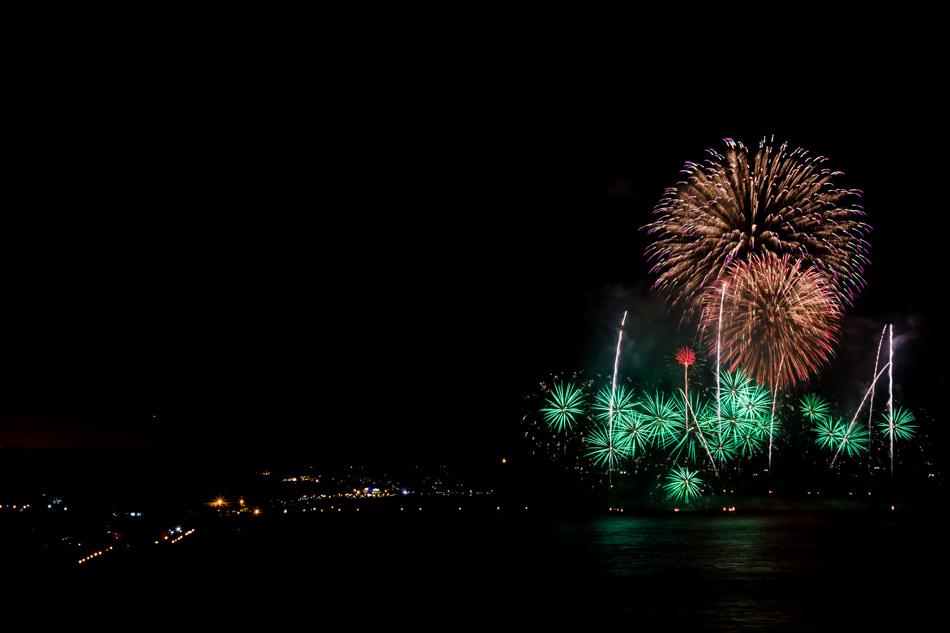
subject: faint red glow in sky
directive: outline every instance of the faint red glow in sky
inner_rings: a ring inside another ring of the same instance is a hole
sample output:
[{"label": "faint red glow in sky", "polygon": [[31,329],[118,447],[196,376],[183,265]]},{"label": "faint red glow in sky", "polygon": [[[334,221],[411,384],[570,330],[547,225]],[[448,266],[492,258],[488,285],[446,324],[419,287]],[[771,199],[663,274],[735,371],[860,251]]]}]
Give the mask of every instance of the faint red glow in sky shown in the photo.
[{"label": "faint red glow in sky", "polygon": [[18,445],[28,448],[44,448],[96,446],[112,446],[147,449],[178,448],[177,443],[168,439],[169,434],[163,433],[157,422],[152,429],[144,428],[136,429],[105,425],[97,425],[63,416],[31,411],[19,412],[0,411],[0,447],[7,445]]}]

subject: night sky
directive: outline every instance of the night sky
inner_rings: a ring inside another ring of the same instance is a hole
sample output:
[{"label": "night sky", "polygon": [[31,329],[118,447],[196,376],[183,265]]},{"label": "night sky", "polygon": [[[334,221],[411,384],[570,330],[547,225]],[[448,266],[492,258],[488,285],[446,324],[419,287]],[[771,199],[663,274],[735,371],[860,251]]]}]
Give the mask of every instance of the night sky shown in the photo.
[{"label": "night sky", "polygon": [[814,69],[814,86],[768,77],[741,87],[690,80],[654,81],[630,71],[605,84],[573,85],[495,61],[453,69],[370,64],[365,75],[300,74],[300,68],[255,67],[250,58],[196,64],[151,53],[125,59],[103,50],[75,62],[59,57],[24,75],[7,201],[2,233],[4,333],[0,369],[0,443],[36,447],[119,444],[262,462],[292,457],[339,463],[492,462],[522,451],[521,420],[539,383],[555,372],[610,372],[620,316],[629,309],[628,371],[645,372],[658,361],[679,320],[654,292],[644,252],[652,210],[687,160],[701,161],[728,136],[754,148],[765,135],[831,158],[826,166],[846,172],[835,184],[863,190],[872,247],[866,289],[846,313],[842,347],[822,378],[844,389],[844,400],[870,378],[874,348],[885,322],[905,344],[894,374],[906,407],[927,409],[938,424],[937,396],[946,388],[942,306],[948,274],[941,240],[945,133],[934,55],[911,47],[885,72],[874,61],[843,53],[836,71]]}]

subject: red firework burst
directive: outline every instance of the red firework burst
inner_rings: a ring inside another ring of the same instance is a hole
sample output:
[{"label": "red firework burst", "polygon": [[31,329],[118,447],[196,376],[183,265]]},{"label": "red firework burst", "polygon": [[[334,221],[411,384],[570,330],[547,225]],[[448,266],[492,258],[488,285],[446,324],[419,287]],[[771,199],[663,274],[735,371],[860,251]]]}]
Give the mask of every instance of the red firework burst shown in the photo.
[{"label": "red firework burst", "polygon": [[688,367],[694,364],[696,360],[696,356],[692,349],[685,347],[681,347],[676,353],[675,358],[677,362],[685,367]]},{"label": "red firework burst", "polygon": [[[774,390],[784,388],[806,379],[833,356],[832,347],[837,336],[841,309],[832,291],[818,270],[811,268],[803,270],[801,261],[792,261],[788,255],[780,256],[768,252],[731,265],[718,285],[707,292],[703,301],[701,327],[706,341],[715,345],[722,310],[722,364],[731,371],[743,370]],[[724,281],[727,285],[724,294],[721,285]]]}]

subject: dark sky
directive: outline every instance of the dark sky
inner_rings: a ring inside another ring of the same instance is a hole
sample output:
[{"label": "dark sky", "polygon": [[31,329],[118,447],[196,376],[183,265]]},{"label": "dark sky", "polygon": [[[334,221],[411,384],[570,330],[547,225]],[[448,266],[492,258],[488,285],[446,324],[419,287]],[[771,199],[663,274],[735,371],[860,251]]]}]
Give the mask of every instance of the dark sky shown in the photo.
[{"label": "dark sky", "polygon": [[630,343],[649,365],[675,330],[678,317],[667,316],[643,255],[652,209],[687,160],[700,161],[727,136],[754,147],[764,134],[831,158],[827,166],[846,172],[840,185],[862,190],[873,231],[868,287],[850,311],[831,382],[857,381],[885,322],[910,341],[905,398],[922,400],[945,386],[939,332],[947,275],[939,235],[946,136],[934,57],[924,48],[909,48],[884,72],[870,59],[843,52],[834,82],[817,70],[790,89],[768,73],[742,87],[696,83],[686,67],[659,82],[631,67],[622,79],[574,86],[503,63],[468,61],[450,74],[441,66],[405,68],[380,61],[359,75],[313,66],[254,65],[252,56],[198,56],[197,61],[143,51],[128,58],[97,50],[73,60],[56,57],[24,70],[2,238],[4,337],[0,367],[0,444],[39,446],[106,444],[164,447],[246,456],[310,455],[327,461],[495,460],[517,449],[526,398],[553,372],[610,371],[619,317],[631,311]]}]

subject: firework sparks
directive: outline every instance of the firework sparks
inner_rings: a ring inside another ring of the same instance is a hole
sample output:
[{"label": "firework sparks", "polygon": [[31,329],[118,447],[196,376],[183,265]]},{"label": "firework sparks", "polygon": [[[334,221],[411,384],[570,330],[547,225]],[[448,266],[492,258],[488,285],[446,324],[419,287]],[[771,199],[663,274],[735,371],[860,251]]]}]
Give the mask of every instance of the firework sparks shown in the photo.
[{"label": "firework sparks", "polygon": [[[705,446],[702,431],[699,423],[700,419],[704,421],[709,418],[708,404],[699,402],[697,398],[693,397],[691,402],[687,402],[687,406],[683,416],[678,416],[672,421],[671,428],[675,443],[670,450],[674,459],[679,459],[685,450],[686,458],[691,462],[696,462],[696,448]],[[692,411],[692,421],[688,414]]]},{"label": "firework sparks", "polygon": [[685,413],[679,405],[678,399],[668,398],[664,393],[656,392],[654,396],[647,394],[643,400],[638,402],[648,429],[657,445],[665,449],[670,443],[675,441],[676,435],[675,430],[681,423]]},{"label": "firework sparks", "polygon": [[843,431],[841,435],[841,443],[838,450],[843,452],[848,456],[854,456],[868,451],[869,441],[869,435],[863,426],[851,425]]},{"label": "firework sparks", "polygon": [[[849,426],[847,427],[846,431],[849,435],[854,426],[865,401],[873,390],[874,385],[883,372],[891,366],[889,362],[874,378],[871,385],[861,402]],[[833,466],[838,453],[841,449],[839,448],[831,462],[831,466]]]},{"label": "firework sparks", "polygon": [[721,462],[729,461],[736,456],[737,450],[735,442],[730,438],[723,436],[712,435],[710,441],[709,449],[713,457]]},{"label": "firework sparks", "polygon": [[641,414],[635,412],[627,416],[623,416],[617,426],[615,433],[617,437],[617,445],[622,446],[627,450],[630,458],[636,458],[638,452],[642,454],[646,452],[652,441],[652,434],[650,430],[650,426]]},{"label": "firework sparks", "polygon": [[721,379],[722,402],[733,405],[743,402],[747,398],[752,387],[751,382],[747,374],[741,371],[733,372],[722,372]]},{"label": "firework sparks", "polygon": [[722,432],[720,434],[724,442],[731,444],[734,449],[737,447],[739,438],[745,435],[748,427],[753,425],[742,417],[741,411],[735,404],[725,400],[722,404],[721,413]]},{"label": "firework sparks", "polygon": [[827,450],[836,449],[835,458],[842,452],[848,456],[854,456],[867,451],[869,443],[869,437],[865,428],[852,424],[848,424],[841,419],[835,420],[830,417],[820,417],[817,422],[817,426],[813,430],[816,434],[816,443],[823,449]]},{"label": "firework sparks", "polygon": [[635,403],[633,390],[629,391],[621,384],[619,387],[604,388],[600,390],[594,399],[593,409],[595,418],[609,428],[629,418],[635,414]]},{"label": "firework sparks", "polygon": [[916,419],[913,413],[900,407],[896,407],[892,416],[884,415],[884,422],[877,424],[878,428],[884,435],[890,439],[893,437],[903,440],[913,439],[917,426],[911,423]]},{"label": "firework sparks", "polygon": [[[871,400],[869,406],[868,433],[870,434],[873,416],[874,387],[876,382],[876,380],[872,382],[871,391]],[[887,326],[885,325],[882,331],[877,352],[875,359],[875,368],[872,376],[877,374],[878,366],[880,358],[880,352]]]},{"label": "firework sparks", "polygon": [[816,434],[816,444],[823,449],[830,450],[841,443],[841,439],[846,428],[840,419],[836,422],[830,417],[819,417],[817,421],[816,427],[812,429]]},{"label": "firework sparks", "polygon": [[802,398],[801,402],[800,411],[811,421],[816,421],[826,418],[829,414],[829,404],[815,394],[808,394]]},{"label": "firework sparks", "polygon": [[582,392],[571,383],[566,384],[556,383],[553,388],[553,392],[547,400],[548,406],[540,410],[550,427],[559,432],[566,429],[571,429],[575,421],[575,416],[583,414],[582,402],[583,398]]},{"label": "firework sparks", "polygon": [[687,347],[683,347],[676,351],[675,360],[681,365],[688,368],[696,362],[696,356],[692,349]]},{"label": "firework sparks", "polygon": [[889,355],[888,370],[889,382],[888,419],[891,425],[889,436],[890,444],[890,460],[891,466],[890,470],[892,478],[894,471],[894,447],[893,445],[895,432],[893,426],[895,419],[893,405],[893,324],[890,324],[889,345]]},{"label": "firework sparks", "polygon": [[836,188],[831,179],[843,173],[820,168],[825,157],[811,157],[801,148],[788,152],[786,143],[775,150],[762,140],[759,150],[750,161],[747,147],[728,138],[724,155],[710,149],[705,166],[687,161],[684,170],[688,178],[668,190],[653,212],[659,219],[643,228],[658,238],[647,250],[648,259],[656,261],[652,271],[659,274],[654,287],[667,293],[674,303],[684,306],[686,318],[699,307],[704,294],[732,263],[745,260],[757,253],[791,254],[803,262],[805,268],[817,271],[841,302],[850,304],[854,296],[864,286],[863,269],[868,262],[865,236],[871,228],[859,219],[865,212],[850,199],[860,197],[861,191]]},{"label": "firework sparks", "polygon": [[618,438],[614,438],[611,429],[604,427],[599,427],[592,430],[585,439],[585,443],[591,446],[587,456],[592,458],[595,464],[606,467],[611,470],[615,468],[621,459],[628,451],[624,438],[618,434]]},{"label": "firework sparks", "polygon": [[691,471],[683,467],[678,466],[673,468],[671,474],[666,477],[667,481],[664,487],[674,501],[679,500],[686,502],[692,499],[700,496],[700,486],[703,482],[698,477],[698,471]]},{"label": "firework sparks", "polygon": [[[692,349],[688,347],[682,347],[676,353],[675,357],[678,363],[684,367],[684,388],[683,392],[684,402],[684,431],[688,432],[691,428],[689,421],[689,416],[691,409],[689,400],[688,377],[688,373],[689,367],[695,363],[696,357]],[[690,451],[691,459],[695,458],[693,451],[693,446],[690,442]],[[698,427],[694,426],[693,429],[698,431]],[[684,442],[687,435],[684,432]]]},{"label": "firework sparks", "polygon": [[[721,337],[722,315],[722,307],[724,303],[721,296],[720,305],[720,310],[717,331],[716,364],[717,392],[717,417],[719,422],[718,431],[721,436],[721,370],[720,366],[721,352]],[[721,291],[723,298],[728,284],[723,282]]]},{"label": "firework sparks", "polygon": [[[612,386],[609,417],[608,428],[608,437],[610,444],[610,450],[613,454],[613,413],[615,406],[615,397],[617,377],[623,332],[627,311],[625,311],[622,320],[619,330],[617,347],[612,378]],[[608,475],[612,480],[612,475]]]},{"label": "firework sparks", "polygon": [[768,253],[731,266],[727,279],[728,286],[725,292],[707,292],[703,307],[701,327],[707,338],[715,338],[719,311],[724,310],[723,362],[732,370],[741,369],[754,377],[758,383],[768,385],[773,391],[794,385],[798,381],[803,381],[829,360],[838,330],[840,307],[819,275],[813,270],[802,269],[799,261],[792,261],[787,255],[780,257]]}]

